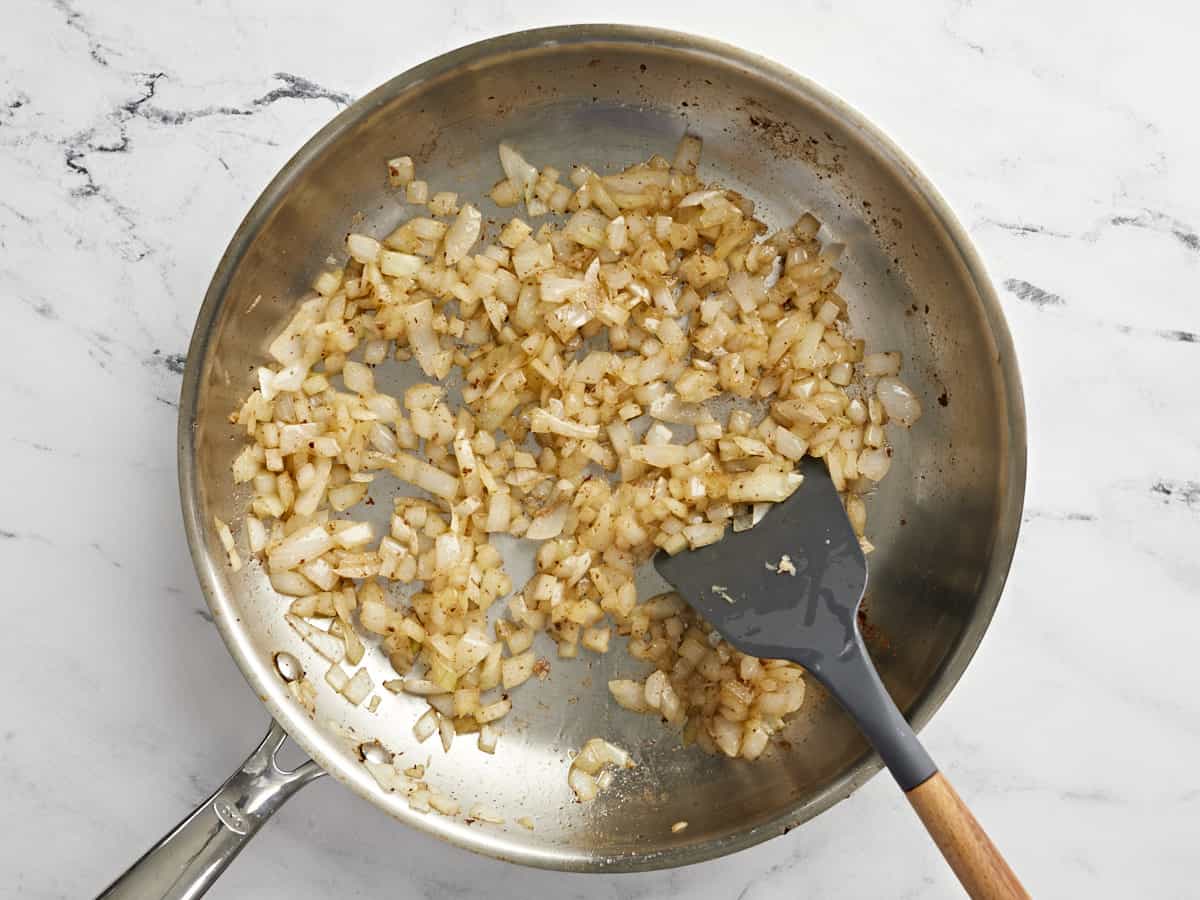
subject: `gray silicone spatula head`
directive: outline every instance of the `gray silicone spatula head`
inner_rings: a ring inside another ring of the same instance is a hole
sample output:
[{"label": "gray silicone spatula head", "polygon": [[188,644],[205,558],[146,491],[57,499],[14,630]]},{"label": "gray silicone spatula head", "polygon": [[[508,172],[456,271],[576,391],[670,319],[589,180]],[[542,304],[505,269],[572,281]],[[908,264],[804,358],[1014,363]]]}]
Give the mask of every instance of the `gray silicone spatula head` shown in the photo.
[{"label": "gray silicone spatula head", "polygon": [[855,619],[868,580],[864,555],[823,461],[806,457],[798,468],[805,479],[788,499],[773,506],[756,526],[740,533],[729,533],[717,543],[670,557],[660,553],[654,562],[660,574],[736,648],[754,656],[787,659],[800,663],[829,689],[856,720],[905,790],[924,782],[936,769],[884,688],[864,648]]},{"label": "gray silicone spatula head", "polygon": [[661,553],[654,560],[659,573],[738,650],[760,657],[793,659],[818,674],[824,658],[841,654],[855,641],[855,617],[868,579],[863,552],[822,460],[806,457],[798,468],[805,479],[789,498],[773,506],[755,527],[739,533],[729,532],[717,543],[671,557]]},{"label": "gray silicone spatula head", "polygon": [[[852,716],[913,803],[930,832],[972,897],[1028,899],[1028,894],[934,764],[884,687],[863,645],[855,619],[868,580],[864,555],[823,461],[806,457],[799,467],[804,480],[789,498],[771,508],[755,527],[740,533],[730,533],[717,543],[670,557],[660,553],[654,562],[660,574],[738,650],[756,656],[794,660],[822,682]],[[932,797],[951,797],[934,812]],[[945,809],[955,810],[943,819]]]}]

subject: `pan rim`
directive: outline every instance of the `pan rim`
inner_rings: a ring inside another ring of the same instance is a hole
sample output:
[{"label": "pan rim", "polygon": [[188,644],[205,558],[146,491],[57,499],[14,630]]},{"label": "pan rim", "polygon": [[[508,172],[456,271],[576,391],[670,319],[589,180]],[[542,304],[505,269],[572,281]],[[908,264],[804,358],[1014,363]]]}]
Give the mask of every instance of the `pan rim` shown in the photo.
[{"label": "pan rim", "polygon": [[278,678],[255,660],[255,649],[237,622],[234,600],[224,592],[205,541],[205,524],[201,518],[199,463],[195,439],[197,411],[212,346],[213,330],[235,272],[262,225],[285,198],[292,183],[324,149],[376,108],[427,81],[494,57],[563,45],[650,46],[718,59],[823,105],[866,138],[875,149],[903,171],[909,186],[939,221],[976,290],[997,354],[1009,433],[998,530],[971,619],[927,689],[912,705],[911,722],[918,731],[928,722],[958,682],[978,648],[996,610],[1014,555],[1023,513],[1027,458],[1024,400],[1014,345],[995,290],[977,250],[948,204],[912,160],[888,136],[837,95],[780,64],[720,41],[669,30],[627,25],[583,24],[519,31],[469,44],[420,64],[392,78],[340,112],[301,147],[269,182],[239,225],[216,268],[194,326],[181,388],[178,427],[178,475],[185,533],[198,579],[221,637],[252,689],[276,720],[315,762],[354,792],[409,825],[483,855],[540,868],[576,872],[640,872],[693,864],[741,850],[786,832],[848,797],[882,768],[877,754],[865,754],[815,796],[758,826],[692,845],[618,856],[590,855],[582,851],[541,850],[500,835],[457,831],[437,818],[384,806],[378,787],[360,767],[347,766],[321,728],[290,701]]}]

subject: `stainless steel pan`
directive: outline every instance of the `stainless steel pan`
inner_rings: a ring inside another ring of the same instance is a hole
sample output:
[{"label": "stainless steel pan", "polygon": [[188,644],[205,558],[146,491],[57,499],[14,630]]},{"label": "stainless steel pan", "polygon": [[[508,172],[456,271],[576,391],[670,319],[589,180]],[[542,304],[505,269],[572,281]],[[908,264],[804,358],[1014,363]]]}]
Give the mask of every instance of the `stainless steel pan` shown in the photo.
[{"label": "stainless steel pan", "polygon": [[[918,728],[936,711],[968,664],[996,608],[1018,534],[1025,476],[1024,408],[1012,344],[992,287],[965,233],[936,192],[901,151],[846,104],[800,76],[735,48],[682,34],[619,26],[580,26],[525,32],[478,43],[423,64],[368,94],[315,135],[268,186],[235,234],[210,286],[195,327],[180,400],[179,465],[183,513],[196,568],[218,628],[238,665],[275,720],[315,762],[292,774],[279,772],[270,752],[284,737],[277,727],[243,770],[112,889],[112,896],[197,896],[281,800],[323,769],[403,822],[469,849],[528,865],[576,871],[631,871],[683,865],[739,850],[788,830],[849,795],[880,767],[841,711],[816,696],[779,746],[755,764],[685,750],[652,719],[622,712],[606,696],[605,681],[640,669],[620,648],[606,656],[553,663],[550,679],[521,689],[514,718],[493,758],[461,740],[448,755],[414,741],[411,728],[419,703],[387,694],[377,714],[351,707],[326,688],[319,663],[283,622],[281,603],[256,565],[232,574],[211,524],[214,515],[238,522],[245,500],[231,485],[230,463],[242,440],[226,418],[248,391],[266,344],[358,215],[369,231],[387,231],[405,214],[383,178],[383,160],[408,152],[431,185],[478,197],[497,179],[496,144],[508,138],[539,164],[625,164],[670,151],[685,128],[704,137],[703,174],[747,193],[777,226],[811,208],[847,246],[845,286],[857,330],[875,346],[904,351],[906,377],[922,396],[928,414],[911,433],[896,434],[896,469],[870,504],[872,586],[867,603],[874,626],[888,641],[877,662],[887,686]],[[509,825],[495,826],[412,812],[403,797],[383,792],[360,763],[360,743],[374,740],[416,762],[431,756],[430,783],[470,804],[481,799],[508,817]],[[641,765],[591,805],[575,804],[565,779],[568,751],[599,734],[633,750]],[[281,650],[295,655],[318,687],[317,715],[311,718],[291,697],[274,661]],[[388,676],[383,658],[369,659],[377,683]],[[532,832],[513,822],[524,814],[536,820]]]}]

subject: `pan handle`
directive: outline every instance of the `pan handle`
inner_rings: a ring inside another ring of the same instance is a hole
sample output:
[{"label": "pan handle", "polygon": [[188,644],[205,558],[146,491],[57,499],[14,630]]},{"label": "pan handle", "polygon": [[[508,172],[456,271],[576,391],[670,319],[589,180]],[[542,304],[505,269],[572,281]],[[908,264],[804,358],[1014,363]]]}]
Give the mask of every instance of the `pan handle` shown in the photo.
[{"label": "pan handle", "polygon": [[308,761],[293,771],[282,770],[275,758],[287,735],[279,724],[272,720],[270,729],[262,742],[235,773],[210,797],[135,863],[99,896],[98,900],[189,900],[202,896],[269,817],[300,788],[325,773],[315,762]]}]

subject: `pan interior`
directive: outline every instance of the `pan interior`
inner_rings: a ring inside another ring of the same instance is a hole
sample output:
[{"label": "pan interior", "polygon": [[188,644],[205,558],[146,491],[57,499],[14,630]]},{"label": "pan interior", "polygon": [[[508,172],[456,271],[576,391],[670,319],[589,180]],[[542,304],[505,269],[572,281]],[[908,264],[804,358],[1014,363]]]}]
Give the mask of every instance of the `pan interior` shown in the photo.
[{"label": "pan interior", "polygon": [[[200,574],[223,635],[254,688],[293,736],[330,772],[401,819],[475,850],[535,865],[572,869],[638,869],[694,862],[771,837],[844,797],[876,769],[849,720],[815,690],[788,735],[757,763],[726,760],[685,748],[654,719],[621,710],[607,697],[606,681],[646,671],[618,645],[607,655],[557,661],[550,643],[537,645],[551,661],[550,678],[521,687],[495,757],[480,753],[466,736],[445,755],[435,740],[418,745],[410,729],[424,704],[386,691],[377,713],[351,707],[323,682],[323,664],[282,621],[285,601],[273,593],[257,564],[233,575],[210,525],[214,516],[240,524],[245,498],[233,489],[229,465],[244,440],[227,418],[253,386],[254,367],[331,252],[339,256],[347,230],[382,234],[413,213],[386,184],[383,162],[408,153],[432,189],[481,198],[501,175],[495,146],[507,139],[538,166],[585,162],[606,171],[672,151],[685,129],[704,138],[701,175],[749,195],[773,227],[811,209],[846,248],[843,286],[856,330],[873,347],[904,352],[905,378],[920,394],[927,414],[910,434],[894,428],[895,470],[869,504],[870,574],[867,602],[880,672],[900,705],[922,723],[948,692],[972,653],[994,609],[1015,540],[1023,481],[1023,423],[1014,360],[995,300],[961,232],[908,162],[839,102],[794,76],[729,48],[677,35],[598,26],[525,33],[463,49],[401,76],[359,102],[313,139],[267,190],[240,230],[213,282],[194,337],[184,392],[181,451],[185,512]],[[481,801],[509,819],[503,827],[411,812],[404,798],[382,792],[359,764],[358,743],[376,739],[411,763],[430,761],[429,783],[469,807]],[[631,750],[639,764],[591,804],[576,804],[566,783],[568,752],[599,735]],[[283,649],[300,658],[319,693],[315,721],[291,700],[271,661]],[[507,561],[517,585],[530,568],[529,554],[518,547]],[[393,676],[381,654],[368,654],[375,683]],[[398,389],[413,373],[395,370],[383,386]],[[485,203],[484,215],[505,222],[505,212]],[[519,815],[534,819],[532,832],[514,823]]]}]

